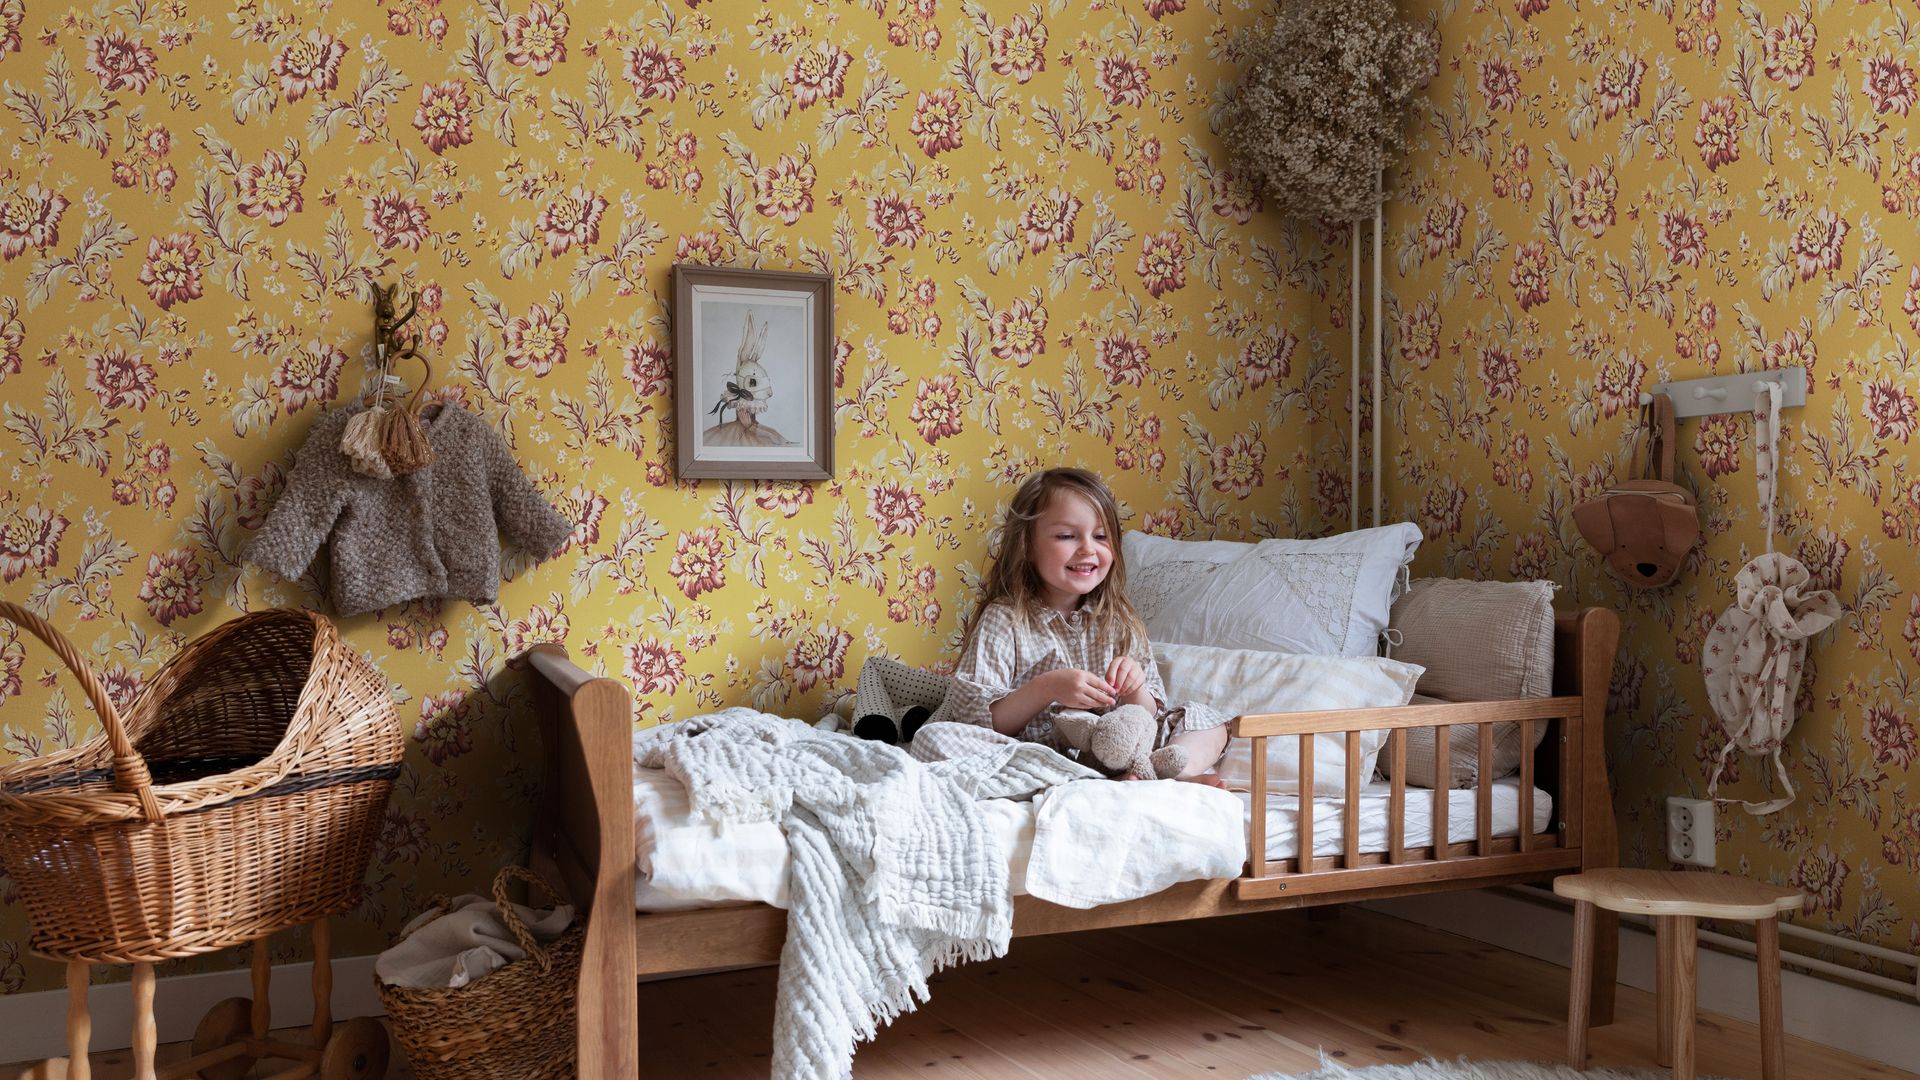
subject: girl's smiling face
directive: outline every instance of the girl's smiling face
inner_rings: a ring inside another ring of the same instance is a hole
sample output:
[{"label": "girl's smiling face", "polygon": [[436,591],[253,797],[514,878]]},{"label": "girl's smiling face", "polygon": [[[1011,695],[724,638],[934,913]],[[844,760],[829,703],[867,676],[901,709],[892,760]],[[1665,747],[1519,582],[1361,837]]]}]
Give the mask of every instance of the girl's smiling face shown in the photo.
[{"label": "girl's smiling face", "polygon": [[1113,540],[1098,509],[1088,499],[1066,492],[1056,492],[1034,523],[1029,545],[1031,561],[1042,583],[1046,603],[1057,610],[1070,613],[1106,579],[1114,561]]}]

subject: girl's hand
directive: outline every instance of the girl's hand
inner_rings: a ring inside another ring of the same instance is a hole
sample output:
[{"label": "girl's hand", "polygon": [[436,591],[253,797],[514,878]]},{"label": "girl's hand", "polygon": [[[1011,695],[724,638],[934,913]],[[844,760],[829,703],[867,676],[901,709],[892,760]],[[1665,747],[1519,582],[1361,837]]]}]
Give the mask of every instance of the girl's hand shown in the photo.
[{"label": "girl's hand", "polygon": [[1117,699],[1109,681],[1084,670],[1074,669],[1058,669],[1041,676],[1050,680],[1049,694],[1057,704],[1071,708],[1088,709],[1104,709],[1114,704]]},{"label": "girl's hand", "polygon": [[1105,675],[1105,680],[1120,700],[1130,699],[1145,686],[1145,675],[1137,662],[1131,656],[1118,656],[1110,663]]}]

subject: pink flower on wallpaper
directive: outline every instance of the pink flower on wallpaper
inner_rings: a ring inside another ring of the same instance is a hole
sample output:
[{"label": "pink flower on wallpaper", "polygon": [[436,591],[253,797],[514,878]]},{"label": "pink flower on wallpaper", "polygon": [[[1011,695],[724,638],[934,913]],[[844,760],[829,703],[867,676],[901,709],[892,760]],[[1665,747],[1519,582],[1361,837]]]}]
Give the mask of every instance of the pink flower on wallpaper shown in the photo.
[{"label": "pink flower on wallpaper", "polygon": [[277,463],[268,462],[263,465],[260,473],[243,476],[236,486],[234,496],[236,520],[244,529],[257,530],[263,527],[267,517],[286,484],[285,473]]},{"label": "pink flower on wallpaper", "polygon": [[152,553],[138,596],[145,604],[150,615],[164,626],[182,618],[199,613],[202,609],[202,567],[195,552],[184,548],[176,548],[166,552]]},{"label": "pink flower on wallpaper", "polygon": [[570,330],[570,320],[563,309],[549,307],[543,303],[533,303],[524,315],[514,317],[507,326],[505,337],[506,349],[505,360],[512,367],[530,371],[537,377],[546,376],[567,358],[566,336]]},{"label": "pink flower on wallpaper", "polygon": [[1149,16],[1157,21],[1167,15],[1179,13],[1185,9],[1187,0],[1144,0],[1144,9]]},{"label": "pink flower on wallpaper", "polygon": [[472,726],[474,709],[466,692],[458,690],[423,696],[418,707],[419,716],[411,736],[432,764],[441,765],[472,750]]},{"label": "pink flower on wallpaper", "polygon": [[564,9],[556,6],[551,7],[542,0],[535,0],[526,12],[512,16],[504,29],[505,56],[508,61],[516,66],[528,67],[537,75],[545,75],[558,63],[566,61],[566,38],[570,23]]},{"label": "pink flower on wallpaper", "polygon": [[1821,271],[1833,272],[1840,268],[1844,243],[1849,231],[1849,223],[1831,210],[1823,209],[1801,223],[1795,230],[1790,243],[1801,281],[1810,280]]},{"label": "pink flower on wallpaper", "polygon": [[1904,443],[1912,437],[1920,420],[1916,413],[1916,403],[1909,393],[1895,384],[1891,376],[1883,375],[1866,384],[1862,411],[1875,438],[1883,440],[1896,439]]},{"label": "pink flower on wallpaper", "polygon": [[1399,323],[1399,346],[1403,359],[1417,369],[1426,370],[1439,356],[1443,328],[1440,315],[1432,299],[1426,299],[1403,311]]},{"label": "pink flower on wallpaper", "polygon": [[188,233],[178,232],[164,238],[156,236],[151,239],[138,279],[146,288],[150,298],[164,310],[202,296],[200,272],[203,257],[196,238]]},{"label": "pink flower on wallpaper", "polygon": [[1739,160],[1739,139],[1744,126],[1737,103],[1729,96],[1723,95],[1701,103],[1699,123],[1694,134],[1694,143],[1702,152],[1703,162],[1710,171]]},{"label": "pink flower on wallpaper", "polygon": [[566,193],[556,196],[539,214],[535,225],[544,235],[549,253],[557,256],[576,246],[586,247],[598,242],[600,221],[609,203],[598,193],[577,185]]},{"label": "pink flower on wallpaper", "polygon": [[639,397],[649,397],[662,393],[666,390],[670,376],[668,350],[662,345],[652,340],[630,345],[624,350],[624,373],[634,389],[634,394]]},{"label": "pink flower on wallpaper", "polygon": [[1802,910],[1809,913],[1816,910],[1837,911],[1841,903],[1846,880],[1850,873],[1850,868],[1845,859],[1835,854],[1828,843],[1823,842],[1817,850],[1804,856],[1791,872],[1790,881],[1809,896]]},{"label": "pink flower on wallpaper", "polygon": [[643,45],[627,47],[624,52],[624,76],[641,98],[659,98],[670,101],[675,100],[678,94],[686,85],[685,75],[686,61],[650,42]]},{"label": "pink flower on wallpaper", "polygon": [[914,403],[908,416],[922,436],[930,445],[935,444],[942,438],[958,435],[963,429],[962,406],[962,390],[953,375],[939,375],[929,379],[921,379],[918,384]]},{"label": "pink flower on wallpaper", "polygon": [[846,75],[851,64],[851,53],[829,42],[822,42],[813,48],[800,50],[795,57],[787,75],[797,105],[803,110],[817,103],[837,98],[844,93]]},{"label": "pink flower on wallpaper", "polygon": [[1120,332],[1106,335],[1095,343],[1095,366],[1107,379],[1110,385],[1142,386],[1150,371],[1150,354],[1146,345]]},{"label": "pink flower on wallpaper", "polygon": [[420,97],[412,122],[428,149],[437,155],[449,149],[470,144],[473,140],[472,121],[473,110],[468,86],[463,79],[434,83],[424,83],[421,88]]},{"label": "pink flower on wallpaper", "polygon": [[1596,379],[1595,394],[1603,416],[1612,418],[1623,410],[1637,407],[1641,384],[1646,374],[1645,364],[1623,351],[1616,358],[1604,363]]},{"label": "pink flower on wallpaper", "polygon": [[755,501],[761,508],[779,513],[786,518],[792,518],[804,507],[814,502],[814,485],[803,481],[781,480],[776,481],[760,480],[755,483]]},{"label": "pink flower on wallpaper", "polygon": [[1714,479],[1739,472],[1741,467],[1741,439],[1735,418],[1730,414],[1702,417],[1694,442],[1695,451],[1708,478]]},{"label": "pink flower on wallpaper", "polygon": [[1675,209],[1661,212],[1659,218],[1659,242],[1673,263],[1698,268],[1704,256],[1706,232],[1704,225],[1690,212]]},{"label": "pink flower on wallpaper", "polygon": [[1810,381],[1818,366],[1817,348],[1812,338],[1798,329],[1787,329],[1778,340],[1768,341],[1763,352],[1765,369],[1795,366],[1807,367]]},{"label": "pink flower on wallpaper", "polygon": [[378,847],[381,853],[380,861],[383,866],[397,862],[417,866],[433,844],[430,827],[421,815],[407,812],[390,803],[384,814]]},{"label": "pink flower on wallpaper", "polygon": [[1479,89],[1487,101],[1489,108],[1497,110],[1512,110],[1519,101],[1520,75],[1511,65],[1498,58],[1488,58],[1479,64]]},{"label": "pink flower on wallpaper", "polygon": [[0,58],[9,53],[19,53],[22,45],[21,27],[25,17],[24,0],[0,0]]},{"label": "pink flower on wallpaper", "polygon": [[1851,551],[1851,544],[1824,526],[1802,540],[1796,547],[1796,555],[1809,571],[1812,588],[1836,590],[1840,588],[1845,562]]},{"label": "pink flower on wallpaper", "polygon": [[347,359],[346,353],[338,347],[318,341],[313,341],[285,355],[276,366],[272,378],[273,385],[278,388],[282,402],[289,413],[296,412],[310,404],[323,404],[332,400],[337,393],[339,378]]},{"label": "pink flower on wallpaper", "polygon": [[1277,384],[1291,373],[1291,358],[1297,347],[1298,337],[1285,328],[1259,334],[1248,340],[1241,350],[1241,366],[1247,389],[1258,389],[1271,382]]},{"label": "pink flower on wallpaper", "polygon": [[1163,536],[1177,539],[1190,534],[1191,530],[1183,520],[1177,510],[1162,510],[1148,513],[1142,520],[1141,531],[1149,535]]},{"label": "pink flower on wallpaper", "polygon": [[919,239],[925,236],[925,211],[904,196],[889,192],[873,196],[868,201],[868,224],[883,247],[904,246],[911,248],[916,246]]},{"label": "pink flower on wallpaper", "polygon": [[13,583],[30,569],[47,569],[56,565],[59,557],[59,544],[69,523],[63,515],[38,505],[21,508],[16,506],[0,524],[0,580]]},{"label": "pink flower on wallpaper", "polygon": [[87,45],[86,69],[98,77],[104,90],[108,92],[131,90],[136,93],[144,92],[157,76],[157,54],[138,38],[129,38],[125,32],[116,28],[90,38]]},{"label": "pink flower on wallpaper", "polygon": [[277,151],[266,151],[260,161],[249,163],[242,168],[238,177],[238,208],[245,216],[264,219],[272,226],[284,224],[290,216],[303,208],[302,186],[306,177],[306,166],[297,158],[290,160]]},{"label": "pink flower on wallpaper", "polygon": [[813,209],[813,187],[816,177],[816,171],[810,159],[805,157],[797,159],[792,154],[782,153],[774,164],[763,167],[754,177],[754,191],[757,211],[764,216],[777,219],[788,225],[795,223],[801,215]]},{"label": "pink flower on wallpaper", "polygon": [[1877,703],[1867,708],[1865,718],[1866,738],[1877,764],[1901,770],[1909,768],[1920,755],[1920,745],[1917,745],[1914,725],[1899,708],[1882,703]]},{"label": "pink flower on wallpaper", "polygon": [[1766,75],[1772,80],[1784,83],[1789,89],[1797,89],[1805,79],[1815,73],[1817,33],[1815,25],[1797,12],[1788,13],[1781,25],[1768,28],[1764,38],[1763,51]]},{"label": "pink flower on wallpaper", "polygon": [[1109,104],[1116,105],[1138,106],[1146,100],[1149,90],[1149,73],[1144,65],[1120,54],[1114,54],[1096,61],[1095,85],[1102,91]]},{"label": "pink flower on wallpaper", "polygon": [[1491,396],[1510,401],[1517,395],[1519,380],[1519,364],[1508,349],[1498,345],[1487,345],[1480,348],[1478,369],[1480,378]]},{"label": "pink flower on wallpaper", "polygon": [[1536,533],[1530,533],[1520,537],[1516,542],[1509,568],[1512,579],[1518,581],[1556,580],[1557,576],[1557,566],[1552,546],[1546,536]]},{"label": "pink flower on wallpaper", "polygon": [[1142,240],[1142,252],[1135,268],[1150,295],[1157,298],[1186,285],[1185,273],[1187,254],[1186,243],[1175,230],[1164,230],[1156,233],[1147,234]]},{"label": "pink flower on wallpaper", "polygon": [[916,535],[919,528],[926,523],[924,497],[902,483],[892,480],[881,480],[868,490],[868,517],[877,524],[881,535]]},{"label": "pink flower on wallpaper", "polygon": [[272,72],[280,78],[282,90],[289,103],[296,102],[310,92],[327,92],[337,87],[339,71],[346,51],[346,45],[331,35],[316,29],[286,45],[273,61]]},{"label": "pink flower on wallpaper", "polygon": [[1455,534],[1462,526],[1466,491],[1449,476],[1440,476],[1428,486],[1422,497],[1419,513],[1420,520],[1429,538]]},{"label": "pink flower on wallpaper", "polygon": [[1544,303],[1550,298],[1550,256],[1543,242],[1534,240],[1522,244],[1516,249],[1514,263],[1509,275],[1509,282],[1523,311]]},{"label": "pink flower on wallpaper", "polygon": [[1048,318],[1046,309],[1021,298],[1016,298],[1005,308],[995,313],[989,323],[990,349],[993,355],[1004,360],[1012,360],[1017,366],[1025,367],[1039,354],[1044,353],[1046,345],[1045,334]]},{"label": "pink flower on wallpaper", "polygon": [[30,248],[43,249],[57,243],[59,238],[59,221],[70,204],[65,197],[55,192],[44,190],[37,182],[0,203],[0,257],[10,261]]},{"label": "pink flower on wallpaper", "polygon": [[109,698],[117,708],[123,710],[129,707],[139,695],[145,684],[145,678],[140,673],[128,669],[122,661],[115,659],[99,677],[108,694]]},{"label": "pink flower on wallpaper", "polygon": [[1515,0],[1515,6],[1516,12],[1522,20],[1529,20],[1532,16],[1543,13],[1549,9],[1551,0]]},{"label": "pink flower on wallpaper", "polygon": [[815,626],[799,639],[788,653],[787,663],[792,672],[795,690],[800,693],[808,692],[818,685],[832,682],[844,675],[846,654],[852,635],[840,628]]},{"label": "pink flower on wallpaper", "polygon": [[1645,61],[1624,48],[1603,64],[1595,80],[1595,92],[1603,117],[1610,119],[1624,111],[1630,111],[1638,107],[1641,95],[1641,85],[1646,69]]},{"label": "pink flower on wallpaper", "polygon": [[720,265],[729,258],[726,241],[713,232],[704,230],[680,236],[676,241],[675,260],[703,265]]},{"label": "pink flower on wallpaper", "polygon": [[1245,224],[1264,206],[1260,188],[1253,178],[1243,170],[1227,167],[1218,169],[1213,173],[1210,183],[1212,213],[1238,224]]},{"label": "pink flower on wallpaper", "polygon": [[1586,229],[1596,238],[1603,236],[1607,228],[1617,222],[1615,206],[1618,190],[1617,180],[1611,171],[1596,165],[1589,168],[1588,173],[1574,182],[1571,198],[1572,221],[1576,227]]},{"label": "pink flower on wallpaper", "polygon": [[517,656],[532,645],[545,642],[564,643],[570,634],[570,619],[561,605],[561,598],[555,594],[553,610],[542,604],[533,604],[524,618],[512,620],[503,631],[503,648],[508,656]]},{"label": "pink flower on wallpaper", "polygon": [[86,388],[96,393],[104,409],[124,408],[143,410],[158,392],[156,371],[137,355],[130,355],[123,347],[116,345],[90,356],[87,362]]},{"label": "pink flower on wallpaper", "polygon": [[1063,245],[1071,243],[1074,237],[1074,220],[1082,205],[1079,199],[1055,186],[1029,203],[1023,208],[1019,223],[1026,236],[1030,252],[1037,253],[1055,243]]},{"label": "pink flower on wallpaper", "polygon": [[366,197],[363,201],[365,212],[363,223],[383,250],[399,247],[417,251],[430,234],[427,225],[430,215],[414,198],[391,192]]},{"label": "pink flower on wallpaper", "polygon": [[609,503],[604,495],[581,484],[576,484],[565,492],[556,502],[555,510],[573,526],[563,551],[589,548],[600,541],[602,520]]},{"label": "pink flower on wallpaper", "polygon": [[682,592],[691,600],[704,593],[720,589],[726,582],[725,570],[726,546],[716,526],[705,526],[679,535],[669,570]]},{"label": "pink flower on wallpaper", "polygon": [[624,674],[633,683],[638,694],[668,695],[674,693],[685,679],[685,659],[678,650],[650,635],[625,646]]},{"label": "pink flower on wallpaper", "polygon": [[1916,76],[1912,67],[1888,53],[1864,61],[1864,74],[1863,87],[1877,115],[1893,112],[1905,117],[1916,102]]},{"label": "pink flower on wallpaper", "polygon": [[1419,229],[1421,242],[1426,258],[1432,258],[1459,247],[1466,210],[1465,205],[1449,193],[1429,207],[1423,216]]},{"label": "pink flower on wallpaper", "polygon": [[1264,463],[1267,451],[1263,441],[1244,432],[1236,432],[1231,439],[1216,444],[1211,456],[1212,488],[1224,494],[1229,494],[1238,499],[1244,499],[1264,483]]},{"label": "pink flower on wallpaper", "polygon": [[914,115],[909,128],[921,150],[931,158],[943,152],[959,148],[963,141],[961,127],[964,118],[963,105],[955,89],[944,88],[932,91],[923,91],[918,94]]},{"label": "pink flower on wallpaper", "polygon": [[990,65],[1000,75],[1010,75],[1019,83],[1025,83],[1046,66],[1045,52],[1048,36],[1045,25],[1024,14],[1016,14],[1007,22],[994,29],[989,40]]}]

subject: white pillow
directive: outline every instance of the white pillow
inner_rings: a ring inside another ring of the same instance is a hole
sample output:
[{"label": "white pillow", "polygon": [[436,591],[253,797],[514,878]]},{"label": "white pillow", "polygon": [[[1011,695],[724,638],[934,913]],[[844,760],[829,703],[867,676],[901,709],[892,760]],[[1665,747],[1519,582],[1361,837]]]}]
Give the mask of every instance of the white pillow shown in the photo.
[{"label": "white pillow", "polygon": [[[1417,665],[1379,657],[1341,657],[1288,654],[1155,642],[1153,648],[1170,704],[1188,701],[1209,704],[1232,716],[1266,713],[1406,706],[1424,669]],[[1345,791],[1345,735],[1328,733],[1314,737],[1314,792],[1341,796]],[[1299,742],[1295,737],[1268,738],[1268,791],[1299,791]],[[1217,770],[1229,787],[1251,791],[1252,739],[1233,738]],[[1387,739],[1385,730],[1364,731],[1360,737],[1362,783],[1373,775],[1377,754]]]},{"label": "white pillow", "polygon": [[1132,532],[1123,535],[1129,595],[1145,621],[1152,641],[1318,655],[1375,656],[1402,570],[1411,560],[1422,535],[1417,525],[1402,523],[1313,540],[1269,539],[1254,544],[1223,541],[1184,542]]}]

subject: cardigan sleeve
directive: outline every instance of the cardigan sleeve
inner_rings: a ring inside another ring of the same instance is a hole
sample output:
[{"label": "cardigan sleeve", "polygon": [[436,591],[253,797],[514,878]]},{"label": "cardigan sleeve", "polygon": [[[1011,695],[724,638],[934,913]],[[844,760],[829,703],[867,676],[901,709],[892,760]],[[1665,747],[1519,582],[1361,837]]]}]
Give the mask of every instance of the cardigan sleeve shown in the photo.
[{"label": "cardigan sleeve", "polygon": [[327,540],[347,503],[348,489],[345,460],[337,445],[341,424],[330,417],[317,422],[297,454],[289,482],[242,555],[245,560],[291,581],[303,577],[320,545]]},{"label": "cardigan sleeve", "polygon": [[488,480],[495,518],[501,535],[523,550],[542,560],[557,554],[572,533],[572,524],[554,510],[522,470],[501,438],[489,427],[484,441],[488,458]]}]

